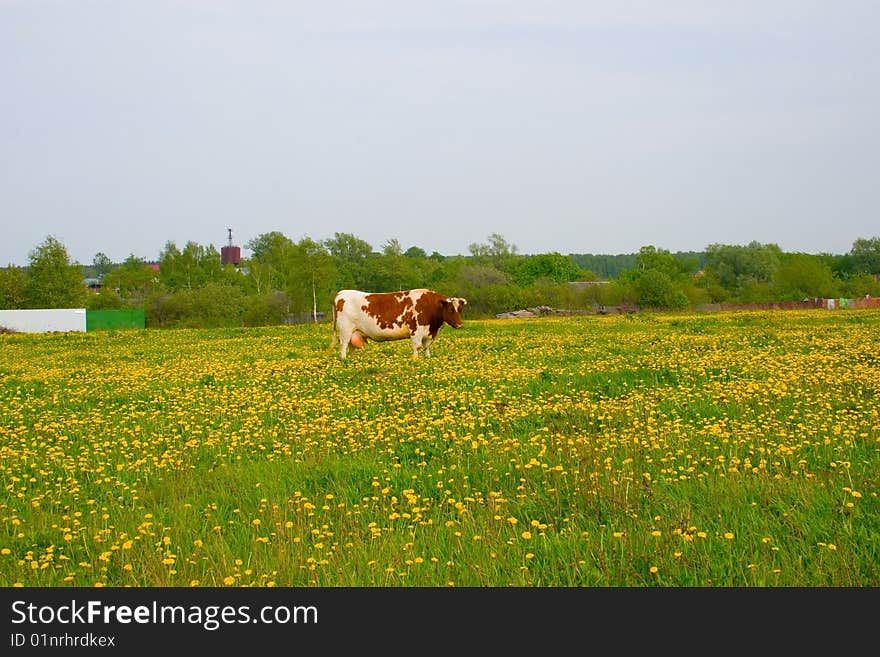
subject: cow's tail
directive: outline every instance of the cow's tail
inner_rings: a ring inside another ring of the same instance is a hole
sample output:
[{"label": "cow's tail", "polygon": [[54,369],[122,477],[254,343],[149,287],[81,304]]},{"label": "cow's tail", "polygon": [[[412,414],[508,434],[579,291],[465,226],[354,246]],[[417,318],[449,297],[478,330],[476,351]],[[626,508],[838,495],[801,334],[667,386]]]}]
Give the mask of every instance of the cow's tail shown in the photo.
[{"label": "cow's tail", "polygon": [[331,323],[332,325],[330,341],[326,354],[328,356],[333,352],[334,348],[338,343],[338,331],[336,319],[336,309],[335,298],[332,304]]}]

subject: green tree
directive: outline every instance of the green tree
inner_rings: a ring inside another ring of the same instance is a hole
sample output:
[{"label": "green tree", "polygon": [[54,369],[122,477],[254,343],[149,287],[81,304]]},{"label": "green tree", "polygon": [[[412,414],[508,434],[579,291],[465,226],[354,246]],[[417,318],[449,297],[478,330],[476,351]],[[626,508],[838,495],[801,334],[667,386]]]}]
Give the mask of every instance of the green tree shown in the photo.
[{"label": "green tree", "polygon": [[849,254],[853,273],[880,274],[880,237],[875,237],[870,239],[860,238],[854,242]]},{"label": "green tree", "polygon": [[491,233],[488,238],[488,242],[484,244],[478,243],[471,243],[468,248],[473,257],[483,259],[487,258],[493,261],[496,266],[502,264],[517,253],[517,246],[508,242],[500,233]]},{"label": "green tree", "polygon": [[500,233],[492,233],[489,237],[489,254],[491,258],[502,259],[516,254],[518,250],[516,245],[509,243]]},{"label": "green tree", "polygon": [[571,257],[575,263],[583,269],[595,272],[600,278],[607,279],[612,279],[616,278],[624,271],[630,269],[634,269],[636,265],[637,254],[619,254],[615,255],[599,254],[572,254]]},{"label": "green tree", "polygon": [[854,298],[867,296],[880,297],[880,281],[874,275],[862,273],[851,276],[841,282],[841,295],[847,298]]},{"label": "green tree", "polygon": [[308,237],[304,237],[296,246],[294,272],[294,281],[301,290],[305,290],[311,303],[313,321],[317,322],[318,300],[328,300],[327,310],[330,310],[329,303],[335,291],[335,282],[338,274],[335,260],[331,255],[325,245]]},{"label": "green tree", "polygon": [[188,241],[182,251],[177,248],[174,242],[168,241],[159,257],[160,271],[159,277],[162,284],[167,288],[173,291],[203,287],[210,282],[221,282],[223,268],[219,253],[213,245],[205,246],[200,245],[193,241]]},{"label": "green tree", "polygon": [[146,318],[148,326],[172,326],[188,328],[204,328],[242,326],[247,308],[247,303],[241,290],[234,286],[212,282],[193,289],[185,288],[172,294],[164,291],[152,292],[146,303]]},{"label": "green tree", "polygon": [[272,251],[277,253],[279,249],[290,246],[293,242],[283,234],[277,231],[273,231],[261,234],[245,243],[245,247],[251,251],[252,259],[263,260],[270,260]]},{"label": "green tree", "polygon": [[719,280],[717,274],[714,269],[709,268],[703,271],[696,281],[695,285],[704,292],[709,303],[719,303],[727,301],[733,292],[722,285]]},{"label": "green tree", "polygon": [[678,309],[689,305],[689,298],[682,290],[693,287],[692,277],[687,270],[694,265],[688,261],[674,256],[667,250],[649,245],[641,248],[636,258],[634,268],[621,271],[618,279],[627,291],[625,297],[630,301],[644,307]]},{"label": "green tree", "polygon": [[410,246],[404,253],[405,256],[412,258],[419,258],[426,259],[428,256],[425,250],[417,246]]},{"label": "green tree", "polygon": [[262,234],[246,243],[246,247],[252,251],[252,256],[247,262],[247,268],[258,294],[270,293],[274,291],[286,290],[289,286],[294,265],[296,247],[292,240],[279,232],[274,231]]},{"label": "green tree", "polygon": [[489,246],[486,244],[480,243],[471,243],[468,247],[469,252],[473,258],[478,259],[483,259],[488,258],[489,254]]},{"label": "green tree", "polygon": [[124,299],[129,299],[137,305],[143,302],[153,289],[160,284],[158,272],[146,264],[143,258],[130,254],[120,266],[113,269],[104,279],[104,287],[115,291]]},{"label": "green tree", "polygon": [[324,243],[337,262],[338,273],[337,288],[353,288],[368,290],[372,287],[372,277],[368,265],[368,259],[372,258],[373,248],[369,243],[351,234],[336,232],[333,238],[325,240]]},{"label": "green tree", "polygon": [[285,293],[280,291],[273,291],[265,294],[250,294],[244,300],[244,309],[241,319],[244,326],[261,326],[281,324],[289,313],[290,305],[289,299]]},{"label": "green tree", "polygon": [[636,279],[633,286],[636,293],[636,301],[640,306],[652,308],[664,308],[677,309],[686,307],[688,303],[687,298],[681,290],[677,288],[669,275],[664,271],[656,269],[649,269]]},{"label": "green tree", "polygon": [[708,246],[706,250],[706,269],[712,271],[719,284],[736,296],[752,296],[756,290],[767,290],[780,261],[782,253],[778,246],[774,244],[763,245],[753,240],[747,246],[714,244]]},{"label": "green tree", "polygon": [[45,241],[30,252],[25,288],[25,304],[31,308],[71,308],[84,306],[86,298],[87,290],[83,279],[82,266],[77,263],[71,263],[66,249],[58,239],[50,235]]},{"label": "green tree", "polygon": [[427,260],[405,255],[398,240],[390,239],[383,244],[381,254],[368,259],[367,263],[371,266],[373,285],[376,290],[389,291],[408,289],[421,286],[424,282],[417,264]]},{"label": "green tree", "polygon": [[101,278],[107,274],[112,269],[113,264],[109,257],[102,252],[98,252],[94,257],[92,266],[96,277]]},{"label": "green tree", "polygon": [[510,268],[514,280],[519,286],[524,287],[531,285],[541,278],[558,283],[562,283],[581,279],[586,273],[569,257],[555,252],[543,254],[521,257]]},{"label": "green tree", "polygon": [[775,272],[773,283],[774,297],[779,300],[798,300],[817,297],[826,298],[836,297],[838,293],[837,285],[830,267],[818,256],[802,253],[785,254],[782,262]]},{"label": "green tree", "polygon": [[24,307],[26,302],[26,287],[27,279],[26,272],[22,268],[12,265],[8,267],[0,270],[0,309],[19,309]]},{"label": "green tree", "polygon": [[690,260],[684,260],[677,258],[668,250],[649,245],[641,247],[636,259],[635,268],[638,271],[646,271],[652,269],[664,272],[673,280],[678,278],[687,273],[692,273],[696,271],[696,263]]},{"label": "green tree", "polygon": [[86,308],[92,310],[117,309],[123,309],[128,307],[127,303],[115,290],[105,286],[96,294],[89,294],[86,301]]}]

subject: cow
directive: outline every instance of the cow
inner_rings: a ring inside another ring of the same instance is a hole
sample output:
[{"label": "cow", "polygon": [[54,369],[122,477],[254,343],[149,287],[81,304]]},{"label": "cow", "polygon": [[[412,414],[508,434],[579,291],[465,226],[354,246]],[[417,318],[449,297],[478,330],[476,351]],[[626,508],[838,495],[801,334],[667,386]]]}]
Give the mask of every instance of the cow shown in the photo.
[{"label": "cow", "polygon": [[444,322],[457,329],[463,325],[461,313],[467,302],[465,298],[449,297],[428,289],[414,289],[387,293],[371,293],[354,290],[341,290],[335,295],[333,303],[333,333],[331,348],[338,337],[341,359],[346,359],[349,345],[361,349],[367,340],[386,341],[410,338],[414,358],[418,358],[421,348],[425,356],[430,356],[430,346]]}]

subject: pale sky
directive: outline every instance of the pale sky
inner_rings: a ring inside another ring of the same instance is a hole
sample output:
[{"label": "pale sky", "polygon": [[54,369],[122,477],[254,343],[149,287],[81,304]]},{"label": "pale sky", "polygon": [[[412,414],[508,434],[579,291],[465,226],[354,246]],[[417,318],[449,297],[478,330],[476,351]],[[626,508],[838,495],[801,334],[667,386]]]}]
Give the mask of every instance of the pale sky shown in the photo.
[{"label": "pale sky", "polygon": [[224,246],[229,227],[238,246],[267,231],[320,240],[350,232],[379,249],[389,239],[449,255],[468,253],[468,245],[499,232],[522,253],[632,253],[647,244],[672,251],[701,250],[710,244],[777,243],[784,251],[846,253],[857,238],[880,236],[880,3],[876,0],[651,0],[313,1],[153,0],[0,0],[0,266],[27,264],[29,252],[51,234],[63,242],[72,260],[88,265],[99,251],[118,263],[130,255],[156,260],[167,241]]}]

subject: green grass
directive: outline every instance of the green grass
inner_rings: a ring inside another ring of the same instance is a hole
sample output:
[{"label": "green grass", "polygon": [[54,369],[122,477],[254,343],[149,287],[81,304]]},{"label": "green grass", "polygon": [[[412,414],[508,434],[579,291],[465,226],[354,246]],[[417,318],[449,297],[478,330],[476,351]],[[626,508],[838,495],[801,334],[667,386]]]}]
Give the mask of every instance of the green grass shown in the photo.
[{"label": "green grass", "polygon": [[35,586],[224,586],[876,586],[880,581],[880,414],[880,312],[820,311],[613,316],[467,322],[462,330],[443,329],[429,359],[411,360],[407,342],[371,343],[344,362],[327,351],[329,324],[247,329],[122,331],[79,335],[0,335],[0,584]]}]

